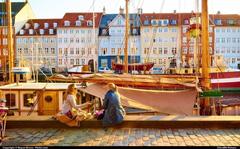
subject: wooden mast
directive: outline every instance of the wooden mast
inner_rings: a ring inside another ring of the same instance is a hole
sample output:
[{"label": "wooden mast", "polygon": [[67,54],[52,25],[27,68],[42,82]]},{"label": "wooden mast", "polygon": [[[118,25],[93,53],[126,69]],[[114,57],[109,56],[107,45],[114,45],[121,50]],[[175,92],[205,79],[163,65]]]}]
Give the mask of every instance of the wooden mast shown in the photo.
[{"label": "wooden mast", "polygon": [[125,27],[126,25],[125,30],[125,40],[124,55],[124,72],[127,73],[128,73],[128,35],[129,31],[128,20],[129,15],[128,17],[128,4],[129,0],[125,0],[126,2],[126,6],[124,7],[126,7],[125,22]]},{"label": "wooden mast", "polygon": [[13,38],[12,40],[13,36],[12,38],[13,34],[12,27],[12,22],[11,7],[11,0],[6,0],[7,12],[7,18],[8,22],[7,20],[8,24],[7,22],[8,36],[7,34],[8,40],[7,39],[8,43],[8,48],[9,62],[8,60],[9,66],[9,83],[15,82],[14,81],[14,76],[12,71],[13,65]]},{"label": "wooden mast", "polygon": [[210,65],[209,52],[209,40],[208,28],[209,24],[208,11],[208,0],[202,0],[202,14],[201,18],[202,22],[202,41],[202,85],[204,90],[209,90],[210,88],[210,84],[209,69]]}]

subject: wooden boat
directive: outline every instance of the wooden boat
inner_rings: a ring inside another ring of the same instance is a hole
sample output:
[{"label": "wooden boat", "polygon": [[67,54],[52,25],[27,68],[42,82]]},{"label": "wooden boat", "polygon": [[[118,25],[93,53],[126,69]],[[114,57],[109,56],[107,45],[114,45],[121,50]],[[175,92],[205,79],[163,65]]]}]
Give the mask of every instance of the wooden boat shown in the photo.
[{"label": "wooden boat", "polygon": [[[154,63],[153,62],[149,62],[147,63],[140,63],[128,64],[128,71],[139,71],[137,72],[144,71],[149,71],[154,65]],[[122,72],[124,71],[124,67],[125,65],[123,64],[112,62],[112,69],[117,72]]]}]

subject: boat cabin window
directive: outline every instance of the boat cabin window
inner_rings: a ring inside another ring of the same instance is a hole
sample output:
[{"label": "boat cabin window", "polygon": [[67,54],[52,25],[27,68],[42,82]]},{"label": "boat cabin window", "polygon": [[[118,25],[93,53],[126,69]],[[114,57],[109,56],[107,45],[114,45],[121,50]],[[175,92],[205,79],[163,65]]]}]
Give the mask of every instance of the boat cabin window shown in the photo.
[{"label": "boat cabin window", "polygon": [[27,94],[23,94],[23,106],[26,107],[30,107],[31,105],[30,106],[30,101],[33,100],[33,94],[29,93],[25,93]]},{"label": "boat cabin window", "polygon": [[49,34],[54,34],[53,29],[49,29]]},{"label": "boat cabin window", "polygon": [[15,107],[16,105],[16,94],[10,93],[5,95],[6,101],[6,106],[9,107]]},{"label": "boat cabin window", "polygon": [[29,29],[29,34],[32,35],[33,33],[33,29]]}]

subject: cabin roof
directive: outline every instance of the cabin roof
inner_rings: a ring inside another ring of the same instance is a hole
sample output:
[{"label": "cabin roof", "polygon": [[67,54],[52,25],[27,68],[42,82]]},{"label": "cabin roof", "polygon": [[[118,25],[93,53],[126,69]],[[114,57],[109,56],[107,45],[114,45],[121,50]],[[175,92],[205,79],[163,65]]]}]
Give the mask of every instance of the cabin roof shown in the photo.
[{"label": "cabin roof", "polygon": [[16,83],[12,83],[14,84],[3,85],[5,86],[0,86],[0,90],[41,90],[45,88],[46,86],[46,90],[66,90],[69,84],[72,84],[70,83],[19,83],[21,84],[17,86]]}]

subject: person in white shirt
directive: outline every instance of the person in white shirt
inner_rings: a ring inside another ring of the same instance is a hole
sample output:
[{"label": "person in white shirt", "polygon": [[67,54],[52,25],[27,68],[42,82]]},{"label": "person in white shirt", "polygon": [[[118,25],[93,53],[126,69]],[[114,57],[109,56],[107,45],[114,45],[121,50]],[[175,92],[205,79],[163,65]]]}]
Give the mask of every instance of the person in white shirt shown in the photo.
[{"label": "person in white shirt", "polygon": [[93,103],[87,102],[83,104],[78,105],[76,104],[76,100],[77,88],[75,84],[70,84],[68,87],[67,92],[65,94],[64,98],[64,102],[62,106],[62,114],[64,114],[68,116],[68,117],[72,119],[76,118],[76,116],[74,116],[72,112],[72,108],[76,109],[77,110],[81,110],[81,108],[88,106],[89,106]]}]

